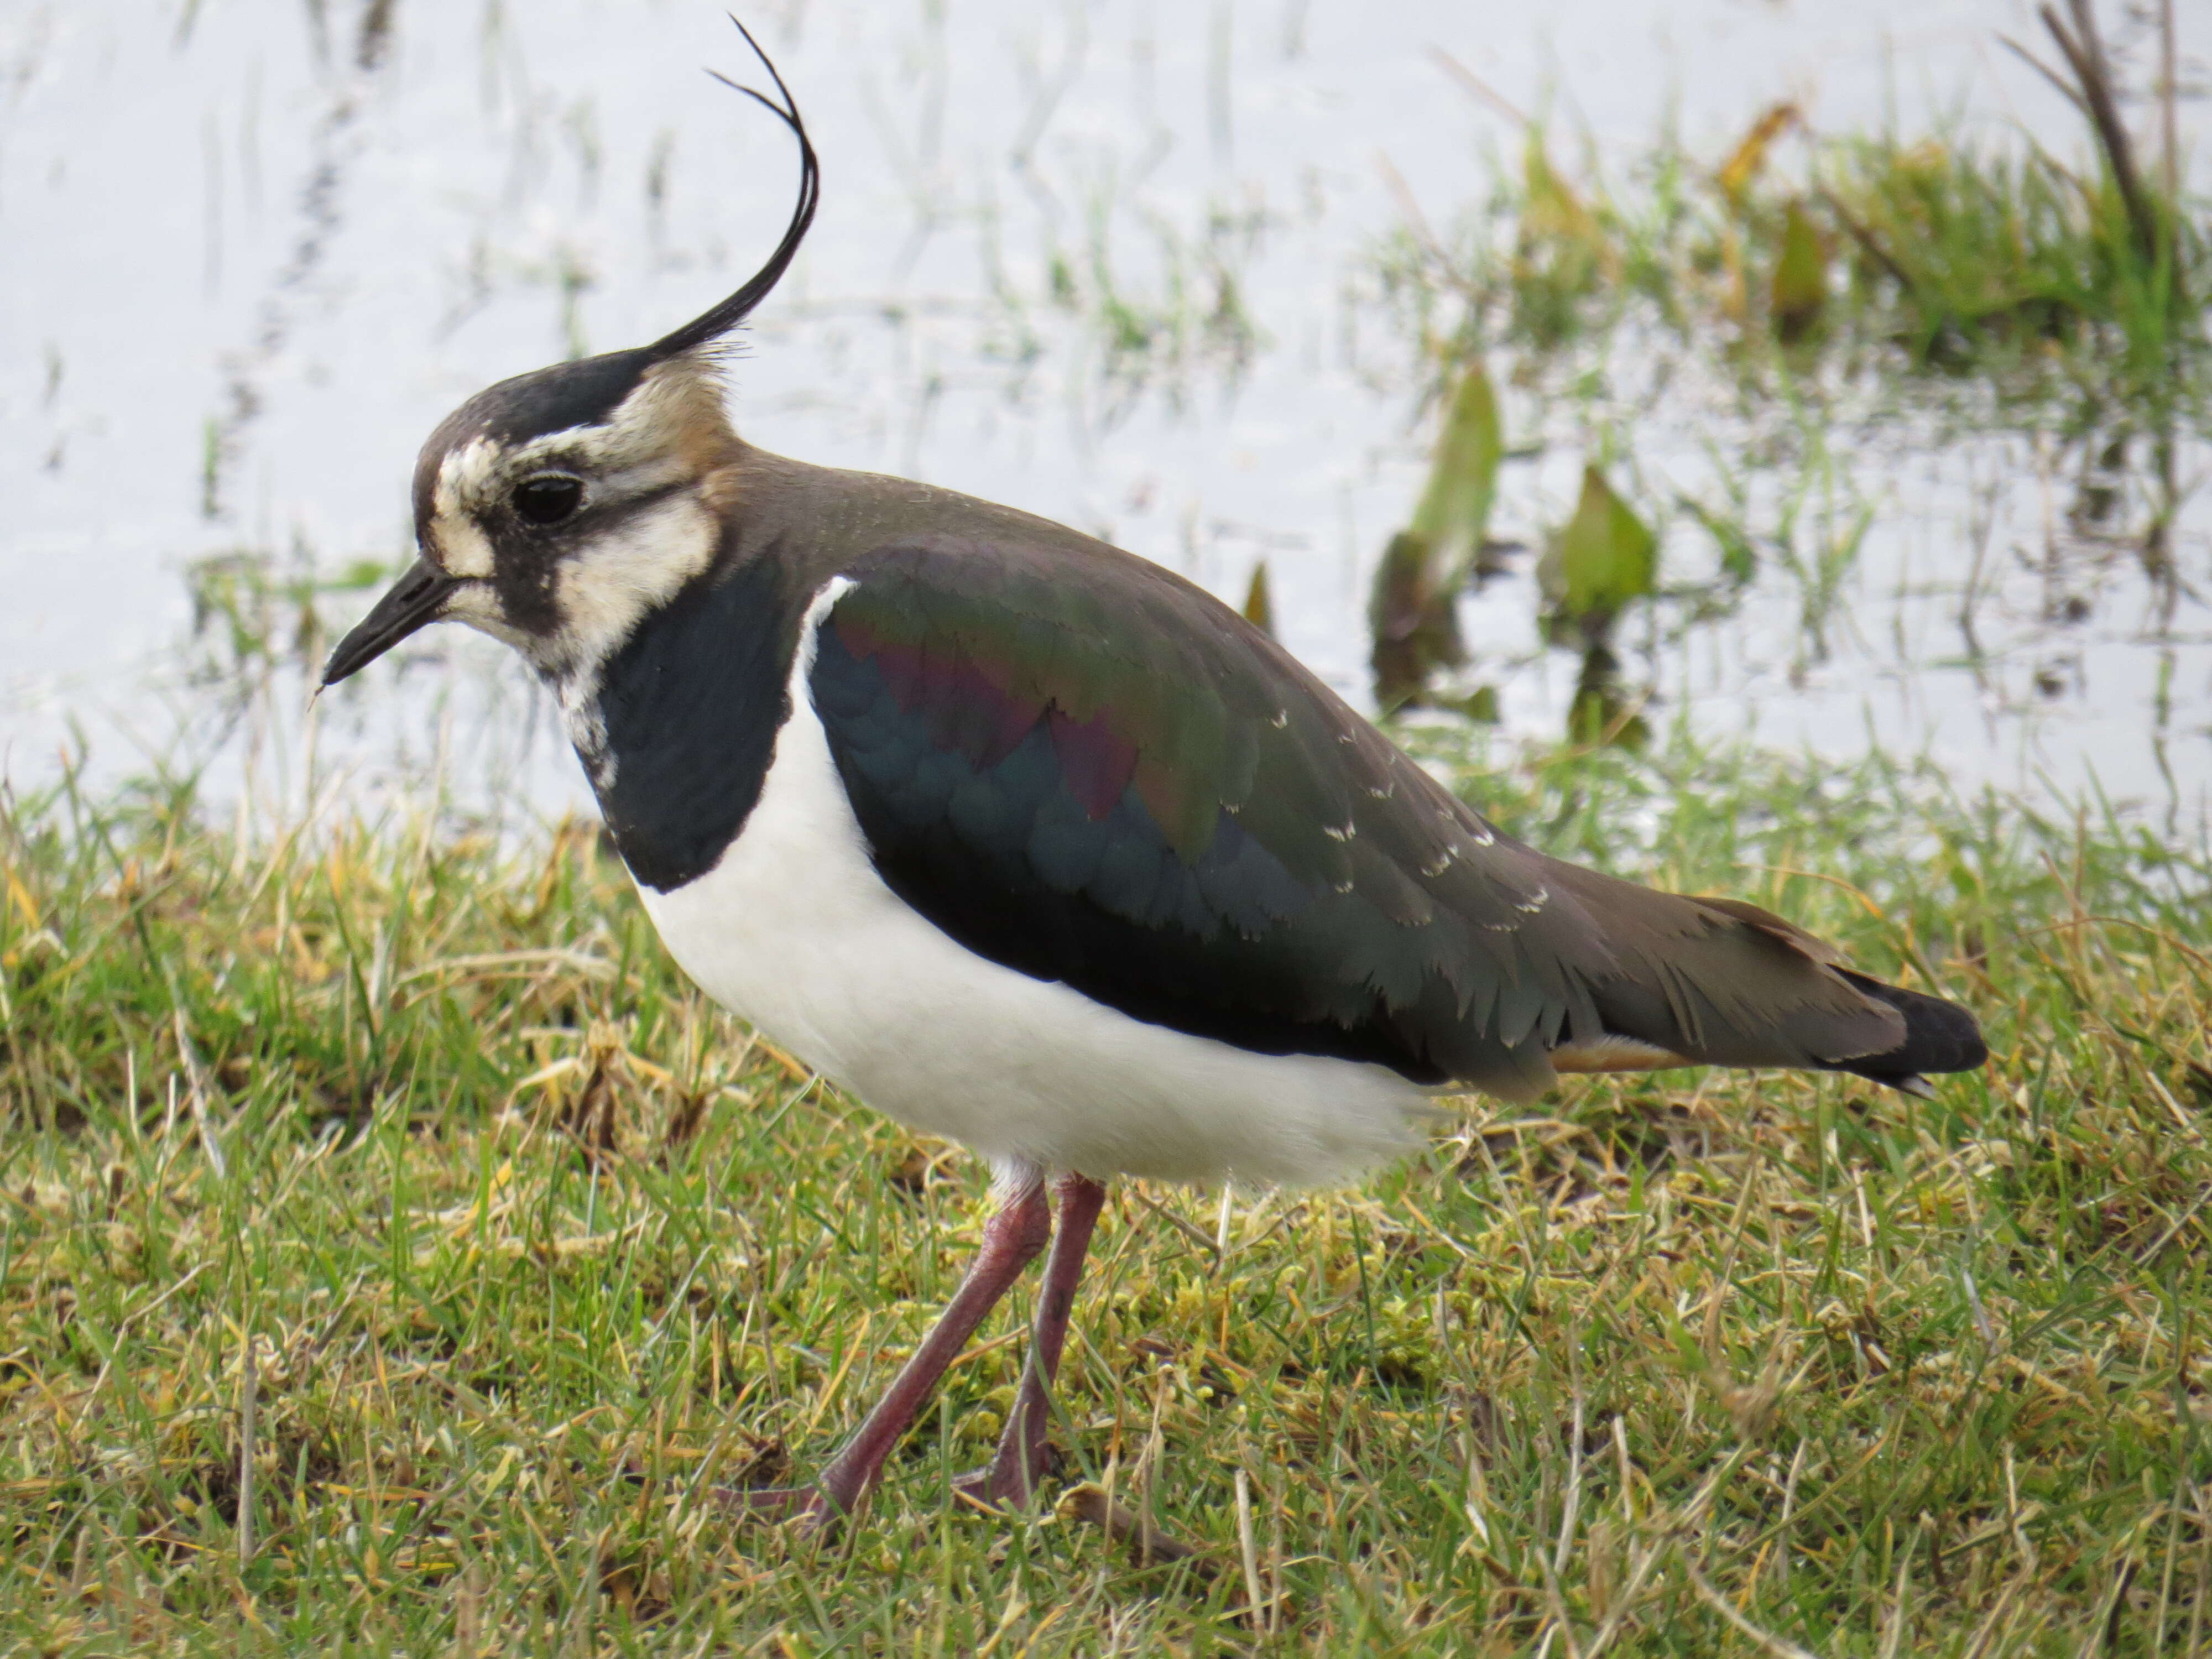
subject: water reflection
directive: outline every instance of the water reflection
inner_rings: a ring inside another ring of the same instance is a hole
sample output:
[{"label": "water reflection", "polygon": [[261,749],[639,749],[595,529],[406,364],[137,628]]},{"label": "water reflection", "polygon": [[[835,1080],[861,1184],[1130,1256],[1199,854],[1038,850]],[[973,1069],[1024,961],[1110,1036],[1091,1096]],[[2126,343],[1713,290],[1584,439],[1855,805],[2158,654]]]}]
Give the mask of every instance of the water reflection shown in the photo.
[{"label": "water reflection", "polygon": [[[2010,2],[1868,8],[1845,27],[1808,10],[1580,3],[1517,34],[1441,3],[1389,9],[1239,0],[1194,18],[1130,0],[1048,6],[793,1],[754,9],[822,138],[829,188],[818,236],[735,367],[739,422],[755,441],[816,460],[905,472],[1034,509],[1121,542],[1241,602],[1263,559],[1281,637],[1347,695],[1367,698],[1369,577],[1419,495],[1434,427],[1420,406],[1434,343],[1387,304],[1373,250],[1411,212],[1440,226],[1486,185],[1474,156],[1518,137],[1438,67],[1432,46],[1520,100],[1587,110],[1600,155],[1633,158],[1661,129],[1669,65],[1686,138],[1717,158],[1780,91],[1815,81],[1825,128],[1874,131],[1892,100],[2017,108],[2063,149],[2076,119],[2032,80],[1992,81],[1990,31],[2021,25]],[[562,355],[634,343],[690,313],[773,237],[788,185],[787,155],[695,70],[736,58],[712,8],[565,1],[407,8],[386,0],[184,6],[174,33],[149,32],[122,6],[31,6],[0,25],[0,242],[20,252],[0,269],[0,482],[18,507],[5,556],[16,602],[0,621],[0,733],[11,776],[39,776],[67,720],[133,731],[152,751],[218,750],[228,770],[301,765],[300,663],[405,550],[404,483],[415,446],[445,410],[484,382]],[[1541,373],[1495,362],[1505,446],[1481,580],[1456,607],[1470,701],[1514,731],[1556,738],[1577,708],[1833,749],[1932,748],[1957,775],[2196,800],[2212,778],[2212,539],[2199,481],[2212,457],[2187,422],[2081,407],[2008,429],[1967,406],[1918,405],[1847,379],[1752,399],[1725,374],[1628,334]],[[437,684],[437,699],[372,685],[324,702],[321,756],[398,787],[446,754],[467,785],[570,800],[577,787],[529,687],[495,650],[440,629],[390,670]],[[1595,641],[1547,635],[1537,566],[1596,464],[1654,530],[1660,594]],[[1885,82],[1883,33],[1910,44],[1924,83]]]}]

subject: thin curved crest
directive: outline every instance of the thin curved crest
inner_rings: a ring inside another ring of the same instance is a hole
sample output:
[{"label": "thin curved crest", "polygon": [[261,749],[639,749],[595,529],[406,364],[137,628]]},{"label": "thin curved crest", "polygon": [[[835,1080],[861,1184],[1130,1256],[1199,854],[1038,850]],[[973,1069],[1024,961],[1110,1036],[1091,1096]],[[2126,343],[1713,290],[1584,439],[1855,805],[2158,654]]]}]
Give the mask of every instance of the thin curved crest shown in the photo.
[{"label": "thin curved crest", "polygon": [[771,59],[742,22],[732,15],[731,20],[768,72],[782,101],[777,102],[759,91],[709,70],[714,78],[765,107],[789,129],[799,146],[801,169],[799,193],[791,219],[778,246],[752,276],[720,303],[645,348],[649,361],[658,362],[718,339],[742,323],[781,279],[809,230],[818,204],[820,185],[818,161],[793,98]]}]

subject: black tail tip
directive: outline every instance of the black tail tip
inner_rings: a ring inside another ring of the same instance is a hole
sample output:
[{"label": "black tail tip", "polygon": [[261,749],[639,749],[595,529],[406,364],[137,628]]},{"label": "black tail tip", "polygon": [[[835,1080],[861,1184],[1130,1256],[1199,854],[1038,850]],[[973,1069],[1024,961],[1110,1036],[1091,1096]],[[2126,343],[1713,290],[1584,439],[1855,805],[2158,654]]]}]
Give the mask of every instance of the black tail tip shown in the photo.
[{"label": "black tail tip", "polygon": [[1861,992],[1898,1010],[1907,1022],[1905,1042],[1887,1053],[1839,1062],[1833,1067],[1909,1093],[1924,1096],[1929,1091],[1924,1075],[1978,1070],[1988,1059],[1987,1046],[1973,1014],[1956,1003],[1896,987],[1846,969],[1839,970]]}]

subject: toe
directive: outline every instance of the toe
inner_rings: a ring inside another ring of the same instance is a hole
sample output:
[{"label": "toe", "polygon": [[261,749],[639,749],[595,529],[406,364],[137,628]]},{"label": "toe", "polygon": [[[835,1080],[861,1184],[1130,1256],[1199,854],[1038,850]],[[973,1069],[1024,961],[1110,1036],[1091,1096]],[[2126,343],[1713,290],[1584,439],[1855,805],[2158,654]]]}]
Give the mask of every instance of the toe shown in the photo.
[{"label": "toe", "polygon": [[754,1488],[717,1486],[710,1490],[712,1497],[719,1503],[747,1516],[769,1521],[784,1520],[806,1510],[821,1497],[816,1486],[811,1486]]}]

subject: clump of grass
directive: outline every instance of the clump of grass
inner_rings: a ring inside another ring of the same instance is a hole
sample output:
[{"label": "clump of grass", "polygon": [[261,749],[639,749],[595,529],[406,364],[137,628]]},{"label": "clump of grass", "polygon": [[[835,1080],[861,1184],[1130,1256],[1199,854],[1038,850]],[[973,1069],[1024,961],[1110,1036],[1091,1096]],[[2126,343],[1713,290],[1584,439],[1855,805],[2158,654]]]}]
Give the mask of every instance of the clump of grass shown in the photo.
[{"label": "clump of grass", "polygon": [[2003,367],[2071,349],[2106,366],[2142,391],[2204,346],[2201,314],[2179,297],[2212,275],[2212,246],[2201,218],[2171,210],[2172,239],[2147,257],[2136,240],[2132,216],[2109,173],[2090,179],[2039,149],[2016,153],[1970,144],[1882,138],[1833,141],[1821,150],[1819,188],[1845,284],[1844,295],[1917,366],[1958,369],[1990,362]]},{"label": "clump of grass", "polygon": [[[2079,5],[2073,30],[2049,21],[2069,55],[2059,88],[2081,108],[2093,143],[2087,161],[2065,162],[2032,141],[1994,142],[1952,131],[1913,138],[1811,134],[1794,105],[1770,107],[1724,158],[1695,158],[1668,141],[1611,179],[1593,165],[1579,183],[1556,161],[1544,128],[1527,126],[1518,166],[1497,165],[1487,199],[1449,241],[1407,232],[1384,255],[1383,276],[1425,337],[1453,342],[1451,356],[1490,345],[1548,355],[1628,325],[1690,340],[1726,338],[1741,373],[1802,365],[1807,353],[1833,348],[1855,362],[1981,374],[2009,392],[2073,392],[2086,384],[2164,410],[2203,398],[2207,340],[2202,307],[2188,301],[2212,288],[2212,222],[2203,202],[2186,195],[2172,162],[2149,178],[2115,116],[2110,68]],[[1790,166],[1784,143],[1794,132],[1804,140]],[[1442,315],[1455,302],[1466,307],[1463,323]]]},{"label": "clump of grass", "polygon": [[1122,1192],[1103,1224],[1054,1431],[1069,1465],[1203,1552],[1147,1568],[1074,1519],[986,1517],[948,1500],[943,1475],[981,1458],[1019,1372],[1023,1306],[988,1325],[866,1516],[834,1543],[737,1527],[708,1492],[821,1460],[929,1322],[973,1246],[986,1182],[969,1162],[890,1127],[711,1009],[675,972],[594,833],[564,828],[518,844],[408,820],[237,840],[182,787],[10,802],[0,844],[0,1643],[46,1655],[356,1646],[383,1651],[1753,1653],[2180,1651],[2200,1642],[2212,1596],[2206,1191],[2212,1182],[2212,848],[2097,808],[2070,817],[1951,796],[1926,771],[1696,750],[1678,735],[1652,756],[1436,750],[1508,825],[1552,848],[1666,883],[1754,897],[1838,939],[1864,967],[1966,998],[1987,1021],[1996,1060],[1921,1103],[1838,1079],[1681,1075],[1577,1082],[1522,1118],[1480,1106],[1426,1155],[1346,1194]]},{"label": "clump of grass", "polygon": [[186,659],[187,677],[197,687],[235,694],[263,682],[275,669],[318,666],[331,641],[319,602],[334,594],[360,594],[388,581],[392,569],[386,561],[360,557],[331,572],[318,569],[312,550],[297,543],[284,556],[263,549],[241,548],[196,559],[185,569],[185,586],[191,612]]}]

